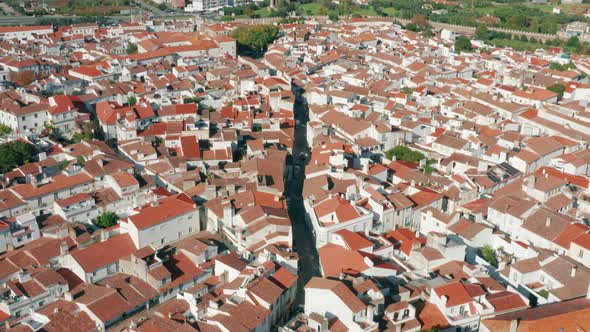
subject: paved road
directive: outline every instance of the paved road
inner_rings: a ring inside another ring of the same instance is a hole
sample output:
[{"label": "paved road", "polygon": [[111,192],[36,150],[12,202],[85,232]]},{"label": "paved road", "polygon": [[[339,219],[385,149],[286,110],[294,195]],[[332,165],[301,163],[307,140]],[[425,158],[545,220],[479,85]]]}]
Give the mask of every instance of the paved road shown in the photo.
[{"label": "paved road", "polygon": [[158,8],[142,0],[136,0],[135,2],[141,7],[146,10],[151,12],[155,15],[166,15],[166,13]]},{"label": "paved road", "polygon": [[[15,25],[33,25],[37,24],[39,20],[44,18],[49,19],[55,20],[64,19],[75,19],[81,17],[74,16],[48,15],[43,16],[36,16],[38,17],[30,16],[0,16],[0,26]],[[113,22],[123,22],[130,21],[130,16],[108,16],[108,19]]]},{"label": "paved road", "polygon": [[293,150],[293,162],[298,166],[299,170],[294,175],[287,188],[288,206],[289,214],[292,222],[294,246],[299,255],[299,261],[298,290],[296,300],[296,305],[304,304],[304,285],[314,276],[318,276],[321,274],[318,254],[315,245],[315,240],[311,228],[306,222],[302,194],[303,184],[305,175],[304,171],[306,162],[299,158],[300,153],[309,153],[306,138],[306,124],[308,120],[308,110],[307,105],[298,97],[295,106],[295,117],[300,123],[295,130],[295,144]]}]

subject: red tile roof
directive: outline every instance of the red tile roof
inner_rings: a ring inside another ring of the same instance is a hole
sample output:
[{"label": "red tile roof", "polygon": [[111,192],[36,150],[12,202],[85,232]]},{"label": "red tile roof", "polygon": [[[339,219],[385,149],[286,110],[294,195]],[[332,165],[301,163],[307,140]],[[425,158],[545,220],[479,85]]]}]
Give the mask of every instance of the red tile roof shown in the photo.
[{"label": "red tile roof", "polygon": [[447,298],[446,307],[451,307],[472,302],[473,298],[462,283],[458,282],[451,282],[451,283],[444,285],[439,286],[434,288],[433,290],[441,299],[444,295]]},{"label": "red tile roof", "polygon": [[353,270],[359,272],[368,271],[369,267],[365,262],[365,258],[358,251],[348,250],[340,246],[333,244],[327,244],[318,250],[323,275],[328,276],[333,276],[338,277],[344,270]]},{"label": "red tile roof", "polygon": [[58,201],[56,202],[59,206],[64,207],[70,206],[83,201],[92,199],[92,198],[89,194],[85,193],[80,193]]},{"label": "red tile roof", "polygon": [[280,267],[274,274],[269,277],[270,280],[274,282],[281,287],[286,289],[290,288],[296,283],[298,279],[297,275],[290,272],[290,271],[283,267]]},{"label": "red tile roof", "polygon": [[501,292],[490,294],[485,298],[491,303],[495,310],[495,313],[500,313],[528,307],[528,306],[522,298],[521,296],[515,293],[507,291],[501,291]]},{"label": "red tile roof", "polygon": [[346,229],[343,229],[336,232],[342,239],[350,250],[358,250],[366,248],[371,248],[374,244],[360,234]]},{"label": "red tile roof", "polygon": [[129,234],[124,234],[116,236],[105,241],[93,244],[88,247],[71,252],[72,257],[77,261],[85,272],[91,272],[110,264],[114,263],[120,259],[129,255],[137,249]]},{"label": "red tile roof", "polygon": [[196,205],[191,198],[184,194],[179,194],[174,196],[164,198],[159,200],[156,206],[148,206],[141,209],[139,213],[128,217],[128,220],[135,225],[139,231],[159,224],[182,215],[184,215],[191,212],[196,213],[197,209]]}]

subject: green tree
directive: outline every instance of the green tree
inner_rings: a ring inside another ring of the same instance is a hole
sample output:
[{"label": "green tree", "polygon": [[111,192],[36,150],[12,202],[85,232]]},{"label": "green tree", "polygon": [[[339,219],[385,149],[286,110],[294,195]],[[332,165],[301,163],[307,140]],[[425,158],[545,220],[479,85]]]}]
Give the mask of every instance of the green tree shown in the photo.
[{"label": "green tree", "polygon": [[134,96],[130,96],[128,99],[129,106],[130,105],[135,105],[137,102],[137,98]]},{"label": "green tree", "polygon": [[4,136],[10,134],[12,131],[13,130],[9,127],[3,124],[0,124],[0,136]]},{"label": "green tree", "polygon": [[434,32],[433,32],[431,27],[427,27],[423,32],[422,35],[425,37],[432,37],[434,36]]},{"label": "green tree", "polygon": [[565,50],[569,52],[577,52],[580,50],[581,46],[581,44],[579,39],[577,36],[573,36],[569,38],[565,46]]},{"label": "green tree", "polygon": [[537,293],[542,297],[546,299],[547,299],[549,295],[549,291],[545,289],[543,289],[537,292]]},{"label": "green tree", "polygon": [[463,36],[459,36],[461,37],[458,37],[455,43],[455,52],[459,53],[464,52],[468,52],[472,50],[472,48],[471,41],[467,38]]},{"label": "green tree", "polygon": [[560,71],[565,71],[566,69],[567,68],[563,65],[557,62],[551,62],[550,65],[550,69]]},{"label": "green tree", "polygon": [[485,245],[481,250],[481,254],[483,259],[496,268],[498,267],[498,262],[495,250],[488,245]]},{"label": "green tree", "polygon": [[415,163],[421,162],[419,161],[426,158],[422,153],[412,150],[405,146],[397,146],[385,152],[386,158],[392,160],[394,156],[396,160],[401,161]]},{"label": "green tree", "polygon": [[558,99],[561,99],[563,96],[565,90],[565,86],[563,84],[559,83],[558,83],[546,88],[549,90],[558,94]]},{"label": "green tree", "polygon": [[83,156],[79,155],[77,157],[77,161],[79,165],[83,167],[85,163],[85,160]]},{"label": "green tree", "polygon": [[10,171],[16,167],[18,167],[35,160],[37,156],[36,150],[34,146],[27,142],[21,141],[11,141],[0,146],[0,173],[5,173]]},{"label": "green tree", "polygon": [[91,131],[84,131],[80,132],[77,132],[72,135],[68,142],[70,144],[74,144],[79,143],[83,140],[90,140],[94,138],[94,133]]},{"label": "green tree", "polygon": [[279,30],[275,25],[258,25],[251,27],[241,27],[234,30],[231,36],[237,41],[239,49],[244,53],[254,53],[260,55],[265,52],[269,44],[270,44],[277,38]]},{"label": "green tree", "polygon": [[119,218],[116,213],[107,211],[101,215],[96,218],[95,224],[100,227],[103,228],[107,228],[116,225]]},{"label": "green tree", "polygon": [[128,43],[127,50],[127,54],[131,55],[132,54],[136,54],[138,52],[138,48],[137,44],[133,43]]},{"label": "green tree", "polygon": [[486,41],[490,39],[490,33],[488,28],[484,25],[478,25],[476,28],[475,33],[475,37],[478,39]]},{"label": "green tree", "polygon": [[330,11],[328,14],[328,18],[333,22],[337,22],[339,20],[339,16],[337,12],[335,11]]},{"label": "green tree", "polygon": [[527,21],[527,17],[524,15],[520,14],[518,15],[512,16],[507,19],[507,26],[512,29],[522,30],[526,25]]}]

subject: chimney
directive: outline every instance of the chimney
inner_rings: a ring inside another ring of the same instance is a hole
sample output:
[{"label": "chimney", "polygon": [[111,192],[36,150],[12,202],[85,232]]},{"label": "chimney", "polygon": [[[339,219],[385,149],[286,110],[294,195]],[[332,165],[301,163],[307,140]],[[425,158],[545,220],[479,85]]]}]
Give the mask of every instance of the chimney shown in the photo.
[{"label": "chimney", "polygon": [[571,276],[573,279],[576,275],[576,272],[578,267],[577,265],[573,265],[571,271]]},{"label": "chimney", "polygon": [[535,177],[536,176],[533,175],[529,176],[529,178],[527,178],[527,187],[532,188],[534,187],[535,183]]},{"label": "chimney", "polygon": [[519,322],[517,319],[512,319],[514,320],[511,320],[510,324],[510,328],[509,332],[516,332],[518,328]]},{"label": "chimney", "polygon": [[101,229],[100,234],[100,241],[102,242],[106,241],[109,237],[108,232],[103,229]]},{"label": "chimney", "polygon": [[67,255],[69,252],[69,248],[65,240],[60,243],[60,255],[63,256]]},{"label": "chimney", "polygon": [[546,227],[549,227],[551,224],[551,219],[552,218],[548,217],[546,219]]},{"label": "chimney", "polygon": [[223,217],[224,223],[226,227],[233,227],[233,213],[234,215],[233,207],[231,202],[229,202],[223,206]]},{"label": "chimney", "polygon": [[321,331],[329,331],[329,327],[328,325],[329,321],[324,316],[324,318],[321,322]]}]

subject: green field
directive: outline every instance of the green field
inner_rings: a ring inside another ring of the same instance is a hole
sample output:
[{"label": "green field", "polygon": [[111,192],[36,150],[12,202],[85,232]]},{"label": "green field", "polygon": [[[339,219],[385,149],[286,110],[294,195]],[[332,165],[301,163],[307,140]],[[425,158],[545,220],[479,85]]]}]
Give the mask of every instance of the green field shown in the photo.
[{"label": "green field", "polygon": [[302,8],[306,15],[319,15],[321,11],[322,6],[318,3],[306,3],[299,6]]},{"label": "green field", "polygon": [[269,17],[273,16],[273,12],[267,7],[263,8],[261,8],[253,12],[256,14],[260,17]]},{"label": "green field", "polygon": [[[300,7],[307,16],[321,15],[326,15],[329,11],[322,7],[322,5],[318,3],[308,3],[300,5]],[[379,16],[378,14],[372,6],[361,6],[357,8],[350,12],[350,15],[367,16]],[[382,11],[389,16],[393,16],[396,12],[394,8],[386,8]]]}]

